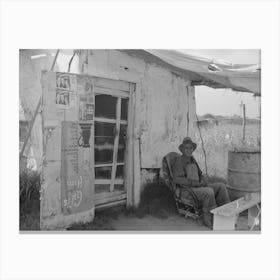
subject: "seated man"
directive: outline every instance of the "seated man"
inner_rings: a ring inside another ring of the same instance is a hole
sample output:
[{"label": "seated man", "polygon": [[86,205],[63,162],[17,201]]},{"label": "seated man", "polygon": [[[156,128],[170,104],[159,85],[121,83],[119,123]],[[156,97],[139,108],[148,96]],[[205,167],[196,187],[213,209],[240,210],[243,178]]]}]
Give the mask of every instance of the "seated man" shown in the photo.
[{"label": "seated man", "polygon": [[182,187],[180,194],[182,197],[189,196],[188,188],[192,189],[196,196],[200,207],[202,207],[203,215],[203,220],[206,226],[212,228],[212,215],[209,211],[212,209],[227,203],[230,202],[229,196],[225,184],[221,183],[217,183],[207,184],[198,165],[196,161],[192,155],[197,146],[188,136],[183,141],[183,143],[178,147],[182,154],[182,156],[177,158],[174,164],[173,169],[174,182]]}]

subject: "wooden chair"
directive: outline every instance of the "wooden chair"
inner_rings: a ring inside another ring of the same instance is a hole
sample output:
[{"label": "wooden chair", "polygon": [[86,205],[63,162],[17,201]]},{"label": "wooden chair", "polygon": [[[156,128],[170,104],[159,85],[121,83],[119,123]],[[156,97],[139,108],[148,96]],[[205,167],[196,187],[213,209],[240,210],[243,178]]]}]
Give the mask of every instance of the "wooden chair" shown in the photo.
[{"label": "wooden chair", "polygon": [[194,219],[199,221],[199,219],[201,215],[201,210],[200,210],[198,205],[198,201],[195,194],[194,193],[191,188],[188,189],[189,193],[189,196],[185,197],[181,197],[180,192],[181,186],[175,183],[173,179],[173,167],[176,160],[176,159],[181,156],[177,153],[175,152],[171,152],[164,156],[164,157],[162,161],[162,166],[161,175],[163,178],[165,182],[173,194],[177,209],[178,213],[183,215],[186,217],[184,218],[190,217]]}]

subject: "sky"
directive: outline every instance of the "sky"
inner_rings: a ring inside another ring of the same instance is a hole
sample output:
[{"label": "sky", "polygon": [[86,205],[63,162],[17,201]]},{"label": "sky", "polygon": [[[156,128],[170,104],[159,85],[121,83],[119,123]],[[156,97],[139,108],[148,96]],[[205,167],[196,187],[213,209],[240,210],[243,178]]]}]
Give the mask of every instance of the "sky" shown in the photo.
[{"label": "sky", "polygon": [[[207,113],[226,116],[240,115],[242,114],[240,103],[243,102],[246,107],[246,117],[255,118],[259,117],[260,107],[260,98],[254,96],[250,93],[244,93],[236,92],[230,89],[214,89],[204,86],[195,86],[196,97],[197,115],[203,115]],[[196,50],[179,50],[182,52],[189,54],[216,60],[221,60],[235,64],[253,64],[260,63],[261,56],[260,54],[260,50],[250,49],[198,49]]]}]

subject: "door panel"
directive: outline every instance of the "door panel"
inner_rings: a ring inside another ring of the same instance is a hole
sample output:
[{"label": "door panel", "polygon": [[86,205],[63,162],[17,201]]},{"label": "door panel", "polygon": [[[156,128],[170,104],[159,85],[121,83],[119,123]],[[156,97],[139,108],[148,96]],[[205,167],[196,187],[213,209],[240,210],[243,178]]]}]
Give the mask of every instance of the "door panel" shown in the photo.
[{"label": "door panel", "polygon": [[112,163],[113,161],[113,151],[114,147],[115,131],[116,125],[111,123],[107,123],[96,121],[95,124],[95,137],[94,135],[95,141],[94,149],[95,153],[95,164],[101,164]]}]

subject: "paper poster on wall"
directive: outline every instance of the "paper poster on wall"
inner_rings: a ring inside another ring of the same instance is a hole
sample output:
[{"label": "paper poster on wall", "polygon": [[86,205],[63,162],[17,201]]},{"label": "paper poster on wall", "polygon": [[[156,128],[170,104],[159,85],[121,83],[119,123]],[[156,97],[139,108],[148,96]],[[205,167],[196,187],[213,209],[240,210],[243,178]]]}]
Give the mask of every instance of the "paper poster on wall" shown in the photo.
[{"label": "paper poster on wall", "polygon": [[78,101],[77,92],[77,80],[76,75],[65,73],[56,73],[56,94],[55,103],[59,106],[66,109],[74,106],[77,105],[77,99]]},{"label": "paper poster on wall", "polygon": [[62,209],[64,214],[72,214],[88,210],[93,208],[93,198],[94,192],[92,179],[93,175],[91,169],[91,155],[90,151],[92,135],[92,124],[87,124],[87,125],[76,122],[64,121],[62,124],[62,170],[61,193]]},{"label": "paper poster on wall", "polygon": [[56,87],[62,89],[74,91],[77,91],[77,86],[76,75],[71,74],[67,73],[63,73],[57,72],[56,75]]},{"label": "paper poster on wall", "polygon": [[60,105],[64,105],[69,106],[69,98],[70,100],[69,95],[69,91],[62,90],[58,89],[56,89],[56,104]]},{"label": "paper poster on wall", "polygon": [[78,77],[77,78],[77,90],[79,98],[79,120],[82,121],[93,121],[94,117],[94,82],[92,78],[87,76],[80,76]]}]

